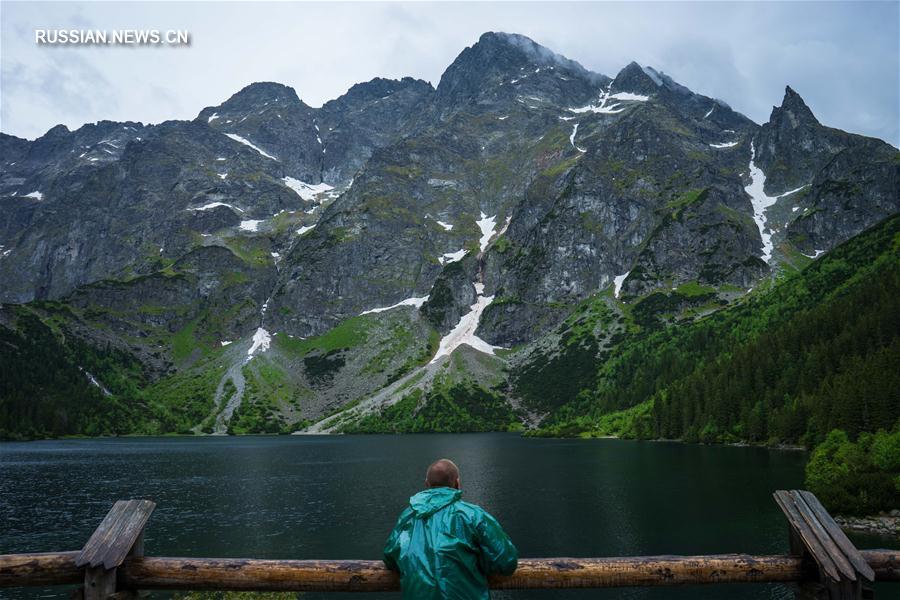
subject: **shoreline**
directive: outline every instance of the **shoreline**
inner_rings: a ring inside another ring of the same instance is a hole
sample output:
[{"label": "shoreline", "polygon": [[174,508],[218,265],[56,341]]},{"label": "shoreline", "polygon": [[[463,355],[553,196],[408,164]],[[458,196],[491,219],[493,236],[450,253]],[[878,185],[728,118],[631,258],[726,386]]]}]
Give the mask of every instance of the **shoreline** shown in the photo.
[{"label": "shoreline", "polygon": [[[171,433],[149,434],[133,433],[93,436],[74,434],[52,437],[21,439],[0,439],[0,443],[26,443],[46,441],[84,440],[101,440],[139,438],[193,438],[266,437],[324,435],[423,435],[419,432],[369,433],[363,432],[351,434],[318,433],[308,433],[303,430],[289,433],[244,433],[238,434],[216,433]],[[448,434],[497,433],[517,434],[522,437],[537,439],[549,439],[616,440],[655,443],[673,443],[691,445],[730,447],[761,448],[771,450],[795,452],[809,452],[806,447],[794,444],[781,444],[771,445],[747,442],[690,442],[680,439],[657,438],[649,439],[628,438],[613,434],[578,436],[556,436],[528,435],[528,430],[522,431],[497,430],[491,431],[428,432],[424,435],[433,434],[441,435]]]},{"label": "shoreline", "polygon": [[834,516],[835,521],[845,532],[860,533],[865,533],[888,537],[900,538],[900,510],[893,510],[888,513],[881,513],[874,515],[859,517],[839,515]]}]

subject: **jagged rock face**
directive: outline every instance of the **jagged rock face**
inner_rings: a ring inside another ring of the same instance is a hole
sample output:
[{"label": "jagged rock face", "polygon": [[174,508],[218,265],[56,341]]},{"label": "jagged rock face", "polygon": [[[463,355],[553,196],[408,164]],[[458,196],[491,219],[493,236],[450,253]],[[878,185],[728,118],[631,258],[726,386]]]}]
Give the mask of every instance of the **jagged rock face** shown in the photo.
[{"label": "jagged rock face", "polygon": [[[441,257],[465,250],[473,256],[480,233],[473,223],[483,213],[501,224],[520,210],[507,237],[533,237],[538,247],[553,236],[539,235],[525,215],[554,199],[531,193],[522,201],[526,189],[546,171],[581,156],[569,133],[576,118],[594,171],[601,172],[582,179],[584,194],[577,199],[596,214],[570,219],[567,209],[554,213],[551,226],[559,235],[556,256],[536,266],[489,260],[484,282],[490,295],[496,291],[507,303],[505,309],[545,311],[550,304],[574,303],[609,283],[623,261],[621,254],[612,254],[592,233],[584,237],[585,220],[604,224],[606,238],[614,238],[640,214],[645,235],[653,226],[653,202],[637,200],[641,208],[621,208],[650,193],[650,178],[637,176],[652,161],[661,186],[679,170],[692,165],[691,152],[733,170],[747,160],[708,145],[722,140],[724,125],[697,117],[695,103],[710,107],[714,101],[695,96],[657,73],[660,85],[639,71],[660,99],[649,102],[622,100],[622,108],[606,114],[581,111],[579,107],[593,101],[610,81],[546,51],[525,44],[519,39],[488,33],[475,46],[464,51],[446,73],[435,95],[436,119],[431,125],[422,120],[406,138],[375,153],[351,189],[326,212],[316,230],[303,236],[286,259],[273,301],[272,327],[303,336],[320,333],[360,311],[428,294],[441,272]],[[468,312],[475,296],[471,292],[454,294],[459,304],[434,317],[442,330],[450,327],[450,317]],[[542,329],[531,319],[517,312],[517,335],[496,334],[492,339],[507,342],[530,338]],[[740,138],[753,124],[721,105],[719,119],[738,128],[724,136]],[[633,187],[615,181],[624,158],[629,164]],[[560,81],[572,86],[577,78],[580,88],[573,96],[561,92]],[[613,85],[625,92],[630,71],[626,68]],[[613,211],[626,215],[613,223],[606,220]],[[435,225],[438,220],[453,226],[451,231]],[[749,211],[744,195],[736,202]],[[681,160],[671,160],[676,147]],[[457,284],[471,290],[471,281]],[[564,315],[557,305],[551,312]],[[711,165],[696,167],[705,172]]]},{"label": "jagged rock face", "polygon": [[762,126],[754,141],[756,149],[756,163],[766,174],[766,192],[775,195],[809,184],[820,170],[841,150],[861,142],[864,138],[821,125],[799,95],[788,86],[781,106],[773,108],[769,121]]},{"label": "jagged rock face", "polygon": [[293,89],[276,83],[256,83],[246,87],[220,106],[203,109],[197,119],[224,133],[239,136],[277,159],[285,174],[309,183],[325,182],[334,185],[349,181],[368,159],[374,150],[394,142],[409,126],[433,93],[433,89],[428,83],[410,78],[398,81],[379,78],[369,82],[355,85],[344,95],[327,103],[320,109],[311,108],[300,100]]},{"label": "jagged rock face", "polygon": [[429,105],[434,90],[429,83],[407,77],[399,81],[378,78],[369,82],[355,85],[345,94],[337,99],[326,103],[317,114],[319,133],[323,141],[321,149],[323,158],[322,180],[334,184],[351,179],[365,164],[376,149],[388,146],[411,129],[424,107]]},{"label": "jagged rock face", "polygon": [[890,146],[878,140],[866,140],[838,153],[816,176],[806,194],[804,209],[788,228],[787,235],[791,242],[806,255],[816,255],[821,251],[827,251],[900,210],[900,154]]},{"label": "jagged rock face", "polygon": [[766,189],[772,196],[802,187],[798,197],[802,211],[787,226],[787,238],[804,253],[809,255],[828,250],[900,210],[900,185],[898,181],[898,151],[882,141],[848,133],[821,125],[799,95],[788,86],[781,106],[773,109],[769,122],[763,125],[755,137],[756,162],[766,174]]},{"label": "jagged rock face", "polygon": [[464,259],[448,264],[441,272],[431,289],[428,301],[422,306],[421,313],[436,330],[443,335],[451,331],[464,315],[476,301],[476,291],[473,284],[477,279],[477,272],[479,265],[474,257],[469,256]]},{"label": "jagged rock face", "polygon": [[[319,202],[300,197],[288,185],[288,180],[310,183],[348,181],[373,150],[397,137],[419,101],[432,92],[427,83],[411,80],[396,82],[378,80],[368,88],[363,83],[324,111],[339,142],[334,161],[342,167],[327,166],[316,122],[317,111],[302,103],[291,88],[277,84],[252,84],[218,107],[205,109],[194,122],[170,122],[148,128],[138,123],[101,122],[72,132],[60,125],[33,142],[3,135],[4,154],[0,174],[0,194],[6,194],[0,226],[0,272],[6,285],[0,292],[0,301],[15,302],[61,297],[84,283],[125,274],[150,272],[161,258],[176,258],[218,231],[237,230],[240,222],[271,220],[281,211],[303,211],[312,215]],[[382,92],[389,95],[393,111],[378,112]],[[355,126],[368,116],[377,115],[365,128]]]},{"label": "jagged rock face", "polygon": [[[656,277],[632,283],[634,293],[645,293],[660,287],[699,279],[717,259],[729,273],[752,256],[759,244],[759,235],[750,218],[752,210],[736,173],[747,160],[746,138],[752,130],[743,117],[729,117],[730,109],[717,104],[721,120],[740,128],[726,133],[722,127],[696,116],[692,104],[699,101],[686,100],[678,88],[669,96],[637,65],[626,67],[609,87],[625,92],[628,82],[638,81],[638,91],[652,91],[645,101],[623,102],[612,112],[578,117],[577,137],[558,166],[539,175],[514,213],[504,242],[496,245],[488,257],[486,281],[495,288],[500,301],[485,310],[481,334],[490,343],[507,346],[524,342],[558,322],[582,299],[610,287],[615,278],[653,260]],[[722,210],[685,210],[687,198],[713,188]],[[720,258],[709,257],[709,245],[721,245],[721,236],[734,236],[745,253],[724,252]],[[672,214],[690,221],[690,228],[671,228]],[[737,145],[726,148],[714,148],[708,140],[719,142],[726,138]],[[703,254],[684,256],[694,244],[702,247]],[[716,229],[725,218],[741,227]],[[717,283],[725,283],[726,277],[719,276]],[[731,279],[745,279],[733,273]]]},{"label": "jagged rock face", "polygon": [[444,119],[463,108],[490,109],[517,101],[522,102],[530,95],[543,103],[579,105],[595,96],[601,87],[609,81],[606,77],[588,71],[576,62],[565,58],[520,35],[490,32],[482,35],[477,44],[465,49],[443,74],[435,94],[435,104],[438,115]]},{"label": "jagged rock face", "polygon": [[[315,126],[315,111],[300,100],[292,88],[276,83],[253,83],[235,94],[220,106],[206,108],[197,116],[197,121],[204,123],[227,135],[238,136],[252,144],[271,157],[269,160],[278,165],[282,173],[310,183],[320,183],[323,161],[321,145],[317,140],[318,135]],[[236,148],[243,142],[232,139]]]},{"label": "jagged rock face", "polygon": [[226,249],[219,247],[203,247],[191,251],[161,273],[136,277],[125,281],[103,281],[81,287],[64,301],[82,317],[68,321],[85,337],[97,339],[134,354],[153,371],[160,373],[172,370],[174,366],[159,346],[159,336],[166,338],[193,323],[193,335],[216,345],[223,340],[235,340],[252,333],[260,323],[260,311],[273,282],[275,271],[271,266],[248,264]]},{"label": "jagged rock face", "polygon": [[677,201],[667,206],[662,221],[649,236],[623,284],[620,297],[624,299],[642,295],[660,287],[660,282],[671,282],[673,289],[684,283],[696,281],[702,285],[718,286],[725,284],[747,288],[769,271],[766,263],[758,258],[759,246],[759,234],[753,222],[742,212],[727,205],[736,196],[735,191],[711,186],[683,201]]},{"label": "jagged rock face", "polygon": [[71,133],[63,124],[51,129],[43,136],[31,142],[3,135],[2,156],[0,163],[0,196],[14,196],[23,197],[34,192],[45,193],[55,177],[68,172],[77,171],[87,173],[119,159],[128,143],[146,134],[147,128],[140,123],[128,122],[120,123],[102,121],[95,124],[88,124]]},{"label": "jagged rock face", "polygon": [[426,295],[439,271],[438,250],[428,242],[442,228],[426,218],[425,189],[407,180],[404,170],[385,170],[371,176],[368,170],[359,176],[350,190],[325,212],[315,229],[301,236],[286,256],[272,301],[273,309],[268,320],[272,328],[303,336],[320,334],[347,318],[373,308],[388,306],[409,297]]},{"label": "jagged rock face", "polygon": [[[159,268],[159,261],[176,259],[198,245],[198,235],[212,224],[208,222],[193,230],[198,208],[214,202],[231,204],[234,215],[268,217],[284,208],[297,205],[299,198],[272,174],[273,166],[254,152],[244,150],[202,124],[165,123],[123,145],[117,159],[64,168],[43,186],[40,198],[14,196],[12,217],[4,229],[3,245],[11,250],[0,262],[0,275],[5,283],[1,300],[16,302],[63,297],[80,285],[106,278],[148,273]],[[224,227],[234,223],[234,217],[220,221]],[[219,173],[228,171],[224,180]]]}]

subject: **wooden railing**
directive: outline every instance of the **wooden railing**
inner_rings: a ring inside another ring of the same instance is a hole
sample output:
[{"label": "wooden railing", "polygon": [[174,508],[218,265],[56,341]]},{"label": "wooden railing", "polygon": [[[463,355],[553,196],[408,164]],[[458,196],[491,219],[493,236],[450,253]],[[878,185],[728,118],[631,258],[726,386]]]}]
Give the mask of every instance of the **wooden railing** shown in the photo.
[{"label": "wooden railing", "polygon": [[[175,558],[144,557],[143,530],[156,504],[147,500],[117,501],[81,551],[0,555],[0,587],[45,586],[82,584],[75,596],[90,600],[133,597],[137,590],[195,590],[357,592],[395,591],[401,589],[397,575],[378,561],[259,560],[255,559]],[[554,589],[730,583],[766,583],[777,582],[797,584],[797,598],[842,600],[872,598],[871,584],[875,581],[900,581],[900,550],[857,550],[813,495],[802,491],[778,491],[774,497],[788,519],[792,555],[755,556],[742,554],[605,558],[567,558],[521,559],[514,575],[489,579],[493,589]]]}]

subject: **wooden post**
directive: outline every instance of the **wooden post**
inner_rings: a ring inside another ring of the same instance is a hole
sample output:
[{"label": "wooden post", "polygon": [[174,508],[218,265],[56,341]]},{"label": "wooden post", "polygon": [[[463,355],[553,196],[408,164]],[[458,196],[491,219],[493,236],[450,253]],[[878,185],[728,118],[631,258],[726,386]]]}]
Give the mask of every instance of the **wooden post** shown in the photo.
[{"label": "wooden post", "polygon": [[155,503],[148,500],[131,500],[116,502],[75,559],[75,566],[85,568],[83,594],[84,600],[106,600],[112,596],[127,598],[128,594],[117,594],[117,570],[127,556],[143,556],[143,531],[147,521],[155,507]]},{"label": "wooden post", "polygon": [[801,582],[795,597],[799,600],[861,600],[873,597],[870,586],[876,577],[874,571],[813,494],[807,491],[789,491],[779,490],[773,496],[787,518],[790,529],[791,554],[802,557],[807,568],[816,574],[816,578],[809,578]]}]

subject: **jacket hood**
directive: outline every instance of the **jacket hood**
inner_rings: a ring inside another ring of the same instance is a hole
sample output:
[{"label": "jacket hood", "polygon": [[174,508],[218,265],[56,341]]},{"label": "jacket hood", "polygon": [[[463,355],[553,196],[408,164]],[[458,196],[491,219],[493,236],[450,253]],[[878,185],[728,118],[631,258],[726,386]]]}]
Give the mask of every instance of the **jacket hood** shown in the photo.
[{"label": "jacket hood", "polygon": [[445,487],[425,489],[411,497],[409,502],[410,506],[417,516],[422,517],[426,517],[459,500],[462,494],[461,490]]}]

